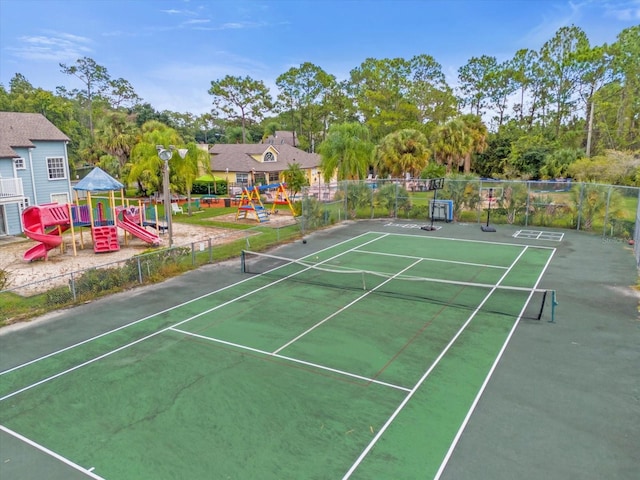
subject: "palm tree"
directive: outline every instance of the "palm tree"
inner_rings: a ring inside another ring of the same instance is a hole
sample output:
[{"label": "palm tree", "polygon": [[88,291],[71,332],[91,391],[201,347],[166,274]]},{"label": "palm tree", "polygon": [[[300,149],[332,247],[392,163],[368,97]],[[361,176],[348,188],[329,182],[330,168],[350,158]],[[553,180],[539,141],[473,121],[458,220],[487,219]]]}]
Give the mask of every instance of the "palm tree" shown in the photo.
[{"label": "palm tree", "polygon": [[388,173],[394,177],[400,177],[407,173],[414,177],[427,166],[429,157],[431,153],[428,148],[426,137],[419,131],[412,129],[403,129],[386,136],[382,141],[376,152],[376,161],[381,173],[386,174]]},{"label": "palm tree", "polygon": [[471,162],[472,154],[477,153],[483,153],[488,146],[487,142],[488,130],[482,121],[480,116],[468,114],[462,116],[462,119],[465,124],[467,132],[471,139],[471,148],[464,156],[463,167],[465,175],[471,173]]},{"label": "palm tree", "polygon": [[456,118],[443,125],[437,126],[433,134],[432,145],[436,161],[440,164],[446,164],[447,169],[447,173],[451,173],[454,160],[457,166],[459,161],[465,157],[472,149],[473,140],[469,134],[464,121],[460,118]]},{"label": "palm tree", "polygon": [[329,182],[336,171],[339,180],[365,178],[369,166],[374,146],[371,142],[368,129],[359,122],[331,125],[326,140],[323,141],[318,150],[322,158],[320,165],[325,183]]},{"label": "palm tree", "polygon": [[138,133],[138,129],[135,122],[129,120],[125,114],[121,112],[113,112],[106,115],[101,123],[98,127],[98,131],[96,137],[96,142],[97,146],[118,160],[119,168],[120,172],[129,160],[129,156],[136,141],[136,137]]},{"label": "palm tree", "polygon": [[193,185],[193,181],[198,177],[200,171],[210,171],[209,162],[210,158],[208,152],[199,148],[194,141],[186,145],[186,153],[183,159],[180,155],[177,159],[174,153],[175,164],[172,168],[175,175],[173,180],[178,184],[176,188],[187,196],[187,203],[188,213],[190,216],[192,212],[191,197],[191,193]]},{"label": "palm tree", "polygon": [[[171,145],[178,145],[182,144],[182,140],[177,131],[160,122],[152,120],[142,125],[141,130],[142,134],[140,140],[132,149],[130,157],[130,169],[127,177],[127,181],[132,182],[137,182],[140,191],[160,191],[162,188],[162,181],[163,161],[159,158],[156,146],[162,144],[165,148]],[[171,173],[174,169],[175,157],[169,161],[170,169]]]}]

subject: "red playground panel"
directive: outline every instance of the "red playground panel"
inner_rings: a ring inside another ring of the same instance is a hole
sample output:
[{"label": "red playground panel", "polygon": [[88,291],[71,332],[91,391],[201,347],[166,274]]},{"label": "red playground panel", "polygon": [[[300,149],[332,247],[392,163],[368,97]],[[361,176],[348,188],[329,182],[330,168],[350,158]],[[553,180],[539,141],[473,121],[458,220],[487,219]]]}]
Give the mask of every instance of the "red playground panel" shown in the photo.
[{"label": "red playground panel", "polygon": [[102,226],[100,227],[94,227],[93,230],[94,252],[98,253],[114,251],[120,250],[120,245],[118,239],[118,230],[116,226]]}]

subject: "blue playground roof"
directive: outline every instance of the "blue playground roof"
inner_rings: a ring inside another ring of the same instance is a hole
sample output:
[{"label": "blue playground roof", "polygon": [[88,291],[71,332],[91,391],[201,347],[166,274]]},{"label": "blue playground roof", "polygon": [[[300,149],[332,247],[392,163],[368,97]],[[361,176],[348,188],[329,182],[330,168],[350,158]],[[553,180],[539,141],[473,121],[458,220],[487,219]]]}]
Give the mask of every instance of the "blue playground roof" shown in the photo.
[{"label": "blue playground roof", "polygon": [[73,188],[74,190],[85,191],[115,191],[123,189],[124,185],[112,177],[107,173],[97,166],[91,172],[76,184]]}]

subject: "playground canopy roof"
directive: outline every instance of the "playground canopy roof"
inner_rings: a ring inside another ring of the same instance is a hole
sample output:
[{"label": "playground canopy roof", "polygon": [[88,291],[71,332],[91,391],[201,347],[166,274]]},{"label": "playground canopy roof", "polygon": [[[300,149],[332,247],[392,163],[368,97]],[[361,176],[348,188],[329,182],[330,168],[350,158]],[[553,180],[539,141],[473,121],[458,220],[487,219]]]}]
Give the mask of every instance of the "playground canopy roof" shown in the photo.
[{"label": "playground canopy roof", "polygon": [[74,190],[87,191],[115,191],[123,189],[124,185],[112,177],[107,173],[97,166],[91,172],[76,184],[73,188]]}]

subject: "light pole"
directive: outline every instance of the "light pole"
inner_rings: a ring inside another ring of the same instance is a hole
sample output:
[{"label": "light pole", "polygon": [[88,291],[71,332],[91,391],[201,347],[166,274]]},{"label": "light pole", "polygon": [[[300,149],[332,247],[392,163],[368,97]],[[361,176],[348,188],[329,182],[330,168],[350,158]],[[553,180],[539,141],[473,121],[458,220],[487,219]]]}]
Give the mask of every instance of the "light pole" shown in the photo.
[{"label": "light pole", "polygon": [[[169,249],[173,246],[172,214],[171,209],[169,165],[169,161],[173,155],[173,151],[177,149],[171,144],[167,150],[163,145],[156,145],[159,158],[164,162],[163,175],[163,187],[164,207],[169,239]],[[184,159],[188,151],[187,149],[178,149],[178,152],[181,158]]]},{"label": "light pole", "polygon": [[163,191],[165,219],[166,221],[169,238],[169,246],[171,249],[173,241],[171,209],[169,181],[169,161],[173,153],[169,150],[165,149],[163,145],[157,145],[156,148],[157,149],[159,158],[163,161]]}]

